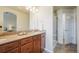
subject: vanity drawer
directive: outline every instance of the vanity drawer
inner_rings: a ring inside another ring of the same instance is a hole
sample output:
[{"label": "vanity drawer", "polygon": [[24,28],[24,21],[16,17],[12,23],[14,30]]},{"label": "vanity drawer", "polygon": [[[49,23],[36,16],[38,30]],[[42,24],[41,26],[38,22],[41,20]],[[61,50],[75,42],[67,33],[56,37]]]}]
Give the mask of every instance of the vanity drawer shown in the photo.
[{"label": "vanity drawer", "polygon": [[15,48],[18,47],[18,43],[19,45],[18,41],[14,41],[16,42],[11,42],[4,45],[2,46],[5,48],[5,52],[6,52]]},{"label": "vanity drawer", "polygon": [[21,40],[21,45],[23,45],[33,41],[32,38],[33,37],[27,37],[29,38],[25,38]]}]

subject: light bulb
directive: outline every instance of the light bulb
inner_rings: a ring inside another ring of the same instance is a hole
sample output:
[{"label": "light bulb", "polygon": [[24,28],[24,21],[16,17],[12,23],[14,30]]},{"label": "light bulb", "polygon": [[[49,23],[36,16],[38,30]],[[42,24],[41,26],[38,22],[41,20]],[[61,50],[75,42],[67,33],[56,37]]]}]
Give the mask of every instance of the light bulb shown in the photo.
[{"label": "light bulb", "polygon": [[27,10],[29,10],[33,7],[31,6],[26,7]]},{"label": "light bulb", "polygon": [[32,7],[30,10],[31,11],[33,11]]},{"label": "light bulb", "polygon": [[31,8],[34,10],[37,8],[33,7]]},{"label": "light bulb", "polygon": [[36,7],[35,11],[38,12],[39,11]]}]

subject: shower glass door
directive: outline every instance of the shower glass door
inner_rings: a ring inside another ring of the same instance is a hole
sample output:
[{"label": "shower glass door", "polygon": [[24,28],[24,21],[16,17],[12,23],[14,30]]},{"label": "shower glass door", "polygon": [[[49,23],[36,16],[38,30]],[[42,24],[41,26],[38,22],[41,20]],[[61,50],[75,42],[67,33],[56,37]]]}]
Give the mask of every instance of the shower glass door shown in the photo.
[{"label": "shower glass door", "polygon": [[65,16],[65,20],[64,33],[64,43],[67,44],[75,44],[76,43],[75,34],[76,34],[75,29],[75,21],[74,14],[72,13],[66,13]]}]

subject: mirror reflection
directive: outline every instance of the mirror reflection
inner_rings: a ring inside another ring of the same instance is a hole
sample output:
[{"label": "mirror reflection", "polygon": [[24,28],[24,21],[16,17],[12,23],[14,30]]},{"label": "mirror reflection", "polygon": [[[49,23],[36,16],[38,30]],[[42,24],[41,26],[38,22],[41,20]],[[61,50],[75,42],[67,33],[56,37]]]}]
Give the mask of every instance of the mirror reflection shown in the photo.
[{"label": "mirror reflection", "polygon": [[16,31],[16,29],[17,17],[15,14],[8,12],[4,12],[3,19],[3,30],[6,31],[11,32]]}]

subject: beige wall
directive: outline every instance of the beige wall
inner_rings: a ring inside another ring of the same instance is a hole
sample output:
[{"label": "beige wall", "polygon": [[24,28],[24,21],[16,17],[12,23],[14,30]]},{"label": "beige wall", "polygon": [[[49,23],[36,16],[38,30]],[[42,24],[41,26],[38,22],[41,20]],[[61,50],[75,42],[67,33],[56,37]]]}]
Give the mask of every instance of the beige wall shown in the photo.
[{"label": "beige wall", "polygon": [[10,12],[16,15],[17,17],[17,31],[28,30],[29,28],[29,14],[27,13],[25,13],[21,11],[13,9],[6,7],[0,7],[0,25],[3,25],[3,13],[6,12]]}]

